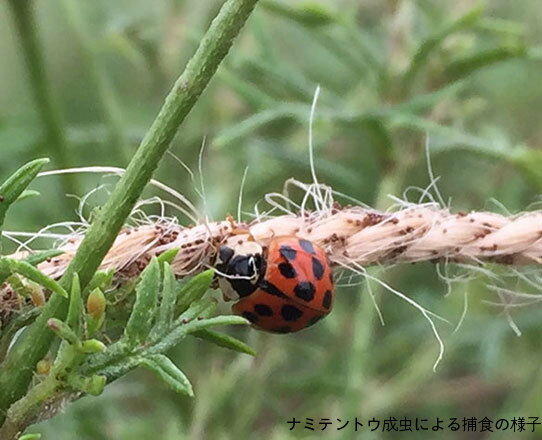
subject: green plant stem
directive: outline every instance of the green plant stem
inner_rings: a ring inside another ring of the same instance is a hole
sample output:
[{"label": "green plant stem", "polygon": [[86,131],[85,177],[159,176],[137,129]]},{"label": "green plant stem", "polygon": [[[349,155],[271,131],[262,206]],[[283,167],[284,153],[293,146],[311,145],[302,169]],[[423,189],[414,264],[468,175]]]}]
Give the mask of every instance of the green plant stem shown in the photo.
[{"label": "green plant stem", "polygon": [[[69,383],[69,371],[73,370],[82,359],[80,348],[74,340],[72,345],[63,340],[60,347],[57,358],[49,374],[38,384],[30,389],[26,395],[10,406],[4,423],[0,428],[0,438],[7,440],[14,440],[18,438],[18,433],[23,431],[26,426],[33,421],[41,405],[54,397],[56,392],[66,387],[66,383]],[[71,331],[67,324],[60,321],[59,322]],[[79,303],[80,296],[75,297]]]},{"label": "green plant stem", "polygon": [[16,439],[21,429],[21,425],[24,424],[24,419],[44,401],[52,397],[59,387],[60,383],[53,375],[50,375],[40,383],[31,389],[25,397],[19,400],[11,406],[8,412],[5,423],[0,428],[0,433],[3,439],[7,440]]},{"label": "green plant stem", "polygon": [[[22,51],[26,61],[31,88],[45,135],[44,144],[48,152],[50,151],[57,166],[63,168],[70,166],[69,147],[63,125],[60,111],[51,89],[46,72],[44,56],[41,48],[33,9],[34,5],[34,0],[7,0],[12,12],[14,21],[22,46]],[[76,181],[73,175],[65,174],[61,176],[64,193],[78,194]]]},{"label": "green plant stem", "polygon": [[63,7],[65,12],[66,20],[70,27],[80,48],[79,55],[91,82],[101,109],[104,120],[109,132],[108,141],[108,148],[114,152],[122,163],[126,163],[131,156],[130,151],[130,146],[124,128],[122,113],[117,97],[110,81],[103,67],[100,63],[96,46],[86,30],[86,26],[77,5],[73,0],[63,0],[60,2]]},{"label": "green plant stem", "polygon": [[[90,227],[75,256],[60,283],[67,290],[70,286],[73,272],[78,272],[83,290],[90,280],[115,239],[118,233],[167,149],[179,126],[190,111],[216,71],[258,0],[227,0],[208,30],[196,52],[166,98],[164,105],[147,133],[120,181]],[[47,330],[46,323],[53,316],[61,319],[65,316],[68,303],[59,295],[53,294],[39,317],[32,326],[27,329],[10,353],[0,371],[0,422],[4,419],[6,410],[25,393],[32,376],[35,364],[46,354],[53,339],[53,333]]]}]

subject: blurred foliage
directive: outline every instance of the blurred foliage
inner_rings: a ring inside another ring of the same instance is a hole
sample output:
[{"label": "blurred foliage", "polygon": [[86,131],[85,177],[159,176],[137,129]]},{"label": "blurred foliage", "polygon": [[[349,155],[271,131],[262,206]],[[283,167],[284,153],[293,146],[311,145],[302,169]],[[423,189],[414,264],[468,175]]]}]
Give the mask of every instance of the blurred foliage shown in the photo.
[{"label": "blurred foliage", "polygon": [[[206,204],[199,198],[195,181],[173,157],[163,161],[157,177],[194,200],[213,219],[235,212],[242,174],[249,166],[242,205],[247,212],[266,192],[279,191],[288,177],[309,181],[307,138],[310,107],[316,85],[322,86],[314,127],[315,166],[319,178],[339,191],[373,206],[386,207],[388,192],[399,196],[409,187],[426,187],[429,182],[424,146],[429,145],[433,168],[445,200],[456,210],[484,209],[517,212],[538,201],[542,185],[542,157],[538,137],[542,90],[537,83],[542,73],[540,32],[542,12],[536,0],[487,2],[422,0],[262,1],[236,45],[172,144],[171,152],[196,171],[202,143]],[[255,358],[225,351],[192,339],[168,354],[191,379],[196,398],[179,397],[146,371],[136,371],[109,387],[101,398],[85,397],[56,418],[33,429],[48,439],[190,439],[359,437],[352,429],[312,432],[299,426],[291,432],[287,420],[404,417],[422,418],[539,416],[542,411],[538,363],[540,308],[534,307],[513,314],[524,335],[518,339],[498,310],[481,302],[492,297],[483,280],[454,284],[450,296],[431,263],[379,270],[379,277],[455,324],[463,311],[465,291],[469,299],[469,309],[461,328],[438,323],[448,350],[435,374],[431,370],[438,348],[425,319],[407,304],[373,286],[387,326],[381,327],[364,286],[339,288],[335,311],[318,326],[290,336],[265,335],[248,329],[234,329],[231,334],[249,342],[259,355]],[[52,93],[59,106],[71,166],[105,165],[125,166],[168,92],[222,2],[189,0],[122,1],[35,0],[36,28]],[[0,4],[0,58],[11,62],[0,63],[0,175],[5,177],[25,161],[53,153],[59,145],[49,145],[17,31],[5,1]],[[47,176],[32,185],[42,196],[14,205],[3,229],[33,231],[52,223],[75,219],[76,199],[67,198],[61,180]],[[113,179],[77,174],[78,197],[103,184],[112,185]],[[468,438],[464,432],[412,433],[411,438]],[[394,438],[393,433],[364,433],[363,438]],[[91,197],[92,205],[104,201],[105,190]],[[511,438],[507,431],[483,438]],[[413,202],[420,194],[409,190]]]}]

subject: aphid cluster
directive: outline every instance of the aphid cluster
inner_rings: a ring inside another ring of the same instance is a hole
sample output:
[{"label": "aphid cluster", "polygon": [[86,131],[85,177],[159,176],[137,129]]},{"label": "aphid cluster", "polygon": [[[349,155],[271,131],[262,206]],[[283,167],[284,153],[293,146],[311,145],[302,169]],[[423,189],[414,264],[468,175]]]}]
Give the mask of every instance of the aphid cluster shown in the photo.
[{"label": "aphid cluster", "polygon": [[267,247],[263,247],[249,238],[244,240],[238,236],[233,236],[224,245],[220,247],[216,267],[219,286],[226,298],[236,301],[232,308],[234,313],[244,316],[258,329],[276,333],[287,333],[299,331],[314,324],[327,315],[332,310],[334,288],[333,277],[329,262],[324,251],[310,241],[291,236],[273,238]]}]

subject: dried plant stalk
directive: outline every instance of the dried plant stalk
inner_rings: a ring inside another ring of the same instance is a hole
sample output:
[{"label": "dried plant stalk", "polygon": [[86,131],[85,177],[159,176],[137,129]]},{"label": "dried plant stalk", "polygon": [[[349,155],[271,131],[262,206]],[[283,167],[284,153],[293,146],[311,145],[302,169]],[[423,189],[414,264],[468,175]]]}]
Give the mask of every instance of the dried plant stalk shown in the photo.
[{"label": "dried plant stalk", "polygon": [[[391,264],[438,260],[470,263],[491,262],[509,265],[541,264],[542,260],[542,212],[536,211],[509,217],[488,212],[453,213],[434,204],[410,205],[395,212],[380,212],[360,206],[341,206],[334,201],[331,206],[322,210],[284,215],[245,223],[229,220],[184,227],[169,219],[163,219],[156,223],[134,227],[126,227],[119,235],[101,265],[101,269],[114,269],[120,278],[130,278],[138,274],[152,257],[172,248],[181,249],[171,267],[179,277],[194,273],[213,264],[219,244],[244,229],[265,247],[273,237],[291,235],[307,239],[323,247],[332,264],[344,267],[363,267],[376,264]],[[83,236],[74,235],[59,248],[65,253],[37,266],[45,273],[54,278],[60,278],[76,251]],[[26,256],[27,251],[13,255],[19,258]]]}]

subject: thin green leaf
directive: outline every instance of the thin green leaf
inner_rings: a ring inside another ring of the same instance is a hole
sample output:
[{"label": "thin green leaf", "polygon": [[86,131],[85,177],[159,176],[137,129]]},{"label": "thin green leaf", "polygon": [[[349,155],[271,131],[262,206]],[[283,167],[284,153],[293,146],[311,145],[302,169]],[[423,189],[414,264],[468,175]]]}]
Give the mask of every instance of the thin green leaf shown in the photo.
[{"label": "thin green leaf", "polygon": [[5,181],[0,187],[0,228],[4,221],[7,210],[11,204],[15,202],[27,187],[34,179],[45,164],[46,164],[50,161],[47,158],[37,159],[26,164],[20,168]]},{"label": "thin green leaf", "polygon": [[526,177],[530,180],[533,185],[538,191],[542,192],[542,152],[533,149],[523,148],[510,149],[510,159],[513,164],[525,173]]},{"label": "thin green leaf", "polygon": [[159,255],[157,259],[160,266],[161,268],[165,262],[166,263],[171,264],[177,255],[180,249],[181,248],[174,248],[166,251]]},{"label": "thin green leaf", "polygon": [[106,345],[102,342],[96,339],[88,339],[82,343],[80,349],[82,353],[89,354],[100,353],[106,350]]},{"label": "thin green leaf", "polygon": [[[50,258],[54,257],[63,253],[62,251],[56,250],[46,250],[48,251],[43,251],[32,254],[27,257],[22,261],[24,261],[33,266],[37,266],[40,263]],[[7,267],[2,267],[2,264],[0,262],[0,284],[6,281],[6,279],[10,276],[11,272],[10,273]]]},{"label": "thin green leaf", "polygon": [[81,335],[80,321],[81,311],[81,291],[79,279],[78,274],[74,273],[72,280],[72,287],[70,293],[70,299],[67,317],[66,318],[66,323],[69,327],[73,329],[77,336]]},{"label": "thin green leaf", "polygon": [[192,302],[186,311],[185,311],[176,319],[174,324],[175,326],[181,324],[186,323],[198,317],[200,317],[205,313],[207,313],[211,310],[216,306],[216,300],[212,298],[201,298],[203,299],[196,300]]},{"label": "thin green leaf", "polygon": [[42,435],[38,433],[28,433],[30,434],[25,434],[20,437],[19,436],[19,440],[40,440],[42,437]]},{"label": "thin green leaf", "polygon": [[246,78],[271,95],[278,99],[287,100],[293,100],[310,103],[314,92],[314,84],[300,72],[294,72],[281,63],[271,63],[265,59],[259,58],[248,58],[242,64],[239,70]]},{"label": "thin green leaf", "polygon": [[115,272],[113,268],[109,270],[101,270],[96,272],[89,283],[85,289],[86,292],[91,292],[96,289],[105,290],[111,283],[113,279]]},{"label": "thin green leaf", "polygon": [[[238,142],[255,131],[271,123],[280,119],[294,119],[306,122],[310,113],[310,109],[307,105],[301,104],[283,104],[270,109],[264,110],[251,116],[240,122],[220,132],[213,142],[213,147],[220,149]],[[319,114],[323,113],[319,111]]]},{"label": "thin green leaf", "polygon": [[191,278],[182,288],[177,297],[177,310],[181,312],[185,310],[195,301],[201,298],[207,291],[210,287],[214,274],[214,270],[210,269]]},{"label": "thin green leaf", "polygon": [[87,321],[87,337],[93,336],[102,326],[105,318],[105,314],[101,316],[97,317],[92,316],[88,316]]},{"label": "thin green leaf", "polygon": [[56,334],[62,339],[66,341],[72,345],[80,345],[80,340],[76,333],[65,323],[60,320],[55,318],[52,318],[47,321],[47,326]]},{"label": "thin green leaf", "polygon": [[225,66],[217,75],[223,81],[235,92],[249,104],[253,109],[257,109],[259,110],[273,106],[276,102],[276,100],[264,92],[259,88],[246,81],[239,75],[236,72],[228,70]]},{"label": "thin green leaf", "polygon": [[329,8],[320,3],[308,1],[292,6],[285,2],[281,2],[273,0],[267,0],[262,3],[262,7],[271,12],[283,17],[294,21],[304,26],[317,27],[328,25],[337,22],[337,18]]},{"label": "thin green leaf", "polygon": [[64,253],[62,250],[53,249],[51,250],[40,251],[27,256],[24,261],[34,266],[36,266],[42,262],[48,259],[53,258]]},{"label": "thin green leaf", "polygon": [[208,341],[222,347],[235,351],[253,356],[256,356],[256,351],[251,347],[245,343],[237,339],[226,334],[206,329],[198,331],[192,333],[192,336]]},{"label": "thin green leaf", "polygon": [[37,191],[33,190],[24,190],[21,194],[16,200],[15,202],[20,202],[30,198],[39,196],[41,194]]},{"label": "thin green leaf", "polygon": [[140,360],[139,364],[156,374],[161,379],[175,391],[181,394],[185,394],[192,397],[194,395],[192,386],[185,374],[165,355],[158,354],[156,355],[151,355]]},{"label": "thin green leaf", "polygon": [[170,348],[178,344],[187,334],[190,329],[189,324],[196,321],[196,318],[204,316],[216,307],[216,300],[209,298],[203,298],[203,299],[193,302],[185,312],[175,320],[170,332],[166,335],[152,347],[152,352],[157,353],[162,353],[166,351]]},{"label": "thin green leaf", "polygon": [[176,291],[176,282],[175,277],[169,265],[166,261],[163,265],[163,270],[164,274],[163,279],[163,284],[161,302],[159,308],[157,319],[150,336],[151,340],[161,337],[166,332],[173,322],[174,317],[175,305],[177,296]]},{"label": "thin green leaf", "polygon": [[519,43],[518,45],[504,46],[478,52],[472,55],[466,56],[454,61],[444,69],[445,75],[451,80],[456,80],[464,77],[475,71],[496,63],[519,57],[526,56],[528,52],[525,46]]},{"label": "thin green leaf", "polygon": [[[292,167],[297,165],[300,170],[304,170],[306,166],[306,155],[298,151],[286,142],[280,142],[264,140],[260,141],[253,141],[252,147],[264,161],[267,156],[272,157],[279,161]],[[317,174],[327,178],[334,179],[335,181],[345,185],[357,185],[361,186],[366,184],[359,172],[354,171],[351,167],[345,166],[335,161],[330,161],[316,156],[314,162]]]},{"label": "thin green leaf", "polygon": [[451,142],[468,145],[481,148],[487,148],[487,141],[483,139],[460,131],[455,128],[443,125],[431,120],[416,116],[412,114],[391,110],[386,112],[382,112],[382,116],[386,117],[392,128],[402,127],[421,131],[426,134],[441,136],[447,139]]},{"label": "thin green leaf", "polygon": [[400,113],[390,112],[388,117],[392,124],[399,127],[406,127],[420,131],[426,134],[431,134],[439,136],[448,141],[431,148],[433,152],[437,154],[453,151],[467,151],[483,157],[499,160],[515,167],[524,173],[531,183],[538,191],[542,191],[542,155],[539,151],[531,149],[521,145],[512,146],[508,145],[498,146],[490,139],[486,140],[457,130],[451,127],[444,126],[432,121],[406,113]]},{"label": "thin green leaf", "polygon": [[40,271],[30,264],[25,261],[21,261],[5,257],[0,259],[0,276],[2,276],[17,273],[66,298],[68,297],[67,292],[57,282]]},{"label": "thin green leaf", "polygon": [[463,15],[422,42],[415,54],[407,70],[403,76],[402,84],[403,90],[409,89],[413,83],[416,76],[428,59],[432,51],[440,45],[446,38],[452,34],[476,24],[480,17],[484,9],[482,4],[478,3],[476,6]]},{"label": "thin green leaf", "polygon": [[366,57],[355,48],[344,44],[344,40],[335,38],[331,34],[315,31],[313,35],[314,40],[339,61],[349,68],[358,75],[365,73],[369,69],[377,66],[367,66],[367,62]]},{"label": "thin green leaf", "polygon": [[382,119],[378,118],[375,118],[366,122],[366,127],[368,128],[371,138],[377,147],[375,150],[377,153],[382,164],[388,164],[393,160],[394,148],[395,147],[391,133]]},{"label": "thin green leaf", "polygon": [[219,316],[207,319],[195,320],[187,324],[186,325],[185,331],[190,334],[196,331],[206,329],[217,326],[224,325],[246,325],[251,323],[241,316],[229,315],[224,316]]},{"label": "thin green leaf", "polygon": [[157,303],[157,300],[160,287],[160,267],[155,256],[142,273],[140,281],[136,287],[136,300],[125,330],[125,334],[128,344],[135,345],[142,343],[147,337],[151,329]]},{"label": "thin green leaf", "polygon": [[457,96],[465,88],[466,82],[464,81],[455,81],[445,85],[443,87],[428,93],[418,94],[411,99],[403,102],[395,106],[394,110],[400,111],[406,113],[418,113],[427,112],[439,103],[447,99]]},{"label": "thin green leaf", "polygon": [[493,32],[498,34],[509,35],[517,37],[524,37],[526,32],[526,26],[523,24],[515,21],[504,19],[492,17],[482,17],[478,22],[476,26],[479,29],[488,31]]}]

